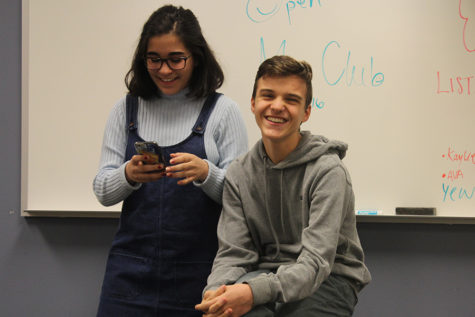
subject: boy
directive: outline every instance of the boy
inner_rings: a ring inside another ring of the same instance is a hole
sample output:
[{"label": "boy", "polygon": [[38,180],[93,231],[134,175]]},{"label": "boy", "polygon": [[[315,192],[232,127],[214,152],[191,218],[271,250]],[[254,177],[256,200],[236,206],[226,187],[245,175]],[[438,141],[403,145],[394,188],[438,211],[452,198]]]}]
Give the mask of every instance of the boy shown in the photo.
[{"label": "boy", "polygon": [[354,208],[354,196],[349,173],[340,160],[345,156],[347,144],[300,131],[300,125],[308,120],[311,111],[312,89],[312,71],[310,65],[287,56],[274,56],[261,64],[256,76],[251,102],[251,108],[263,136],[251,151],[231,164],[227,172],[223,198],[223,208],[218,227],[219,247],[202,301],[195,308],[204,312],[204,316],[317,316],[351,316],[357,301],[357,294],[371,279],[370,274],[364,263],[364,256],[357,233]]}]

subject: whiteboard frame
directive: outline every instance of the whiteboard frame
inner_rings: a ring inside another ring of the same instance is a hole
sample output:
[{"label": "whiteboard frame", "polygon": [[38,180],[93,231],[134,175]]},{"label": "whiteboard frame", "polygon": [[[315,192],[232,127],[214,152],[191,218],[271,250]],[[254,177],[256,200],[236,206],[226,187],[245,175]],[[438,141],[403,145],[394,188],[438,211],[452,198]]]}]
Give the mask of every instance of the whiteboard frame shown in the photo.
[{"label": "whiteboard frame", "polygon": [[[120,211],[70,211],[56,211],[34,210],[27,210],[26,206],[28,195],[27,187],[28,183],[28,165],[27,158],[29,121],[28,123],[29,105],[29,47],[29,35],[30,18],[29,14],[30,4],[30,0],[22,0],[22,65],[21,70],[22,80],[21,103],[22,114],[21,157],[21,215],[27,217],[85,217],[114,218],[120,216]],[[402,222],[417,223],[443,223],[450,224],[475,223],[475,217],[441,216],[412,216],[390,215],[367,216],[357,215],[358,222],[391,222],[398,223]]]}]

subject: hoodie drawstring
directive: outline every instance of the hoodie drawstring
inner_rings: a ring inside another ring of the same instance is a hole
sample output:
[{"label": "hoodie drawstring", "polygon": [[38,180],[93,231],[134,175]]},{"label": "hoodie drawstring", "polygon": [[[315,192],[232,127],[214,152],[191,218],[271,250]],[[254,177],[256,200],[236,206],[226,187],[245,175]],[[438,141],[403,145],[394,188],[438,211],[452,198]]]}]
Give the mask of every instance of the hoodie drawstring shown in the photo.
[{"label": "hoodie drawstring", "polygon": [[[284,216],[284,208],[283,193],[285,192],[284,188],[284,184],[283,177],[284,171],[282,168],[280,176],[280,221],[283,232],[285,234]],[[278,242],[277,243],[278,245]]]},{"label": "hoodie drawstring", "polygon": [[[263,160],[264,166],[264,171],[265,187],[265,191],[264,189],[265,196],[264,198],[266,203],[265,207],[267,216],[269,221],[269,224],[276,247],[276,253],[273,255],[272,260],[276,260],[278,257],[280,253],[280,245],[277,234],[273,225],[272,226],[272,221],[269,209],[270,209],[268,203],[269,200],[267,198],[268,194],[267,187],[267,179],[266,174],[267,166],[266,161],[267,163],[267,158],[265,155]],[[282,215],[282,190],[281,192],[281,208],[280,206],[281,212],[281,223],[283,222]],[[281,175],[281,186],[282,184],[282,173]]]}]

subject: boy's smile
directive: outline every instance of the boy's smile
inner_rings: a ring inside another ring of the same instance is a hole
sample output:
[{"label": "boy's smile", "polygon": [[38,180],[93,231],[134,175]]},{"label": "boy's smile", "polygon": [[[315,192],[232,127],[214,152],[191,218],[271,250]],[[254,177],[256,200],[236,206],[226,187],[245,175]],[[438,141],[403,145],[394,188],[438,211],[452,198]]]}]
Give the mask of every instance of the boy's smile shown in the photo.
[{"label": "boy's smile", "polygon": [[251,108],[261,132],[264,144],[272,144],[270,143],[285,145],[285,147],[292,150],[297,146],[300,139],[300,127],[301,123],[307,121],[309,117],[311,108],[305,106],[306,94],[306,85],[304,80],[297,76],[293,75],[282,77],[262,77],[258,80],[256,94],[255,98],[251,99]]}]

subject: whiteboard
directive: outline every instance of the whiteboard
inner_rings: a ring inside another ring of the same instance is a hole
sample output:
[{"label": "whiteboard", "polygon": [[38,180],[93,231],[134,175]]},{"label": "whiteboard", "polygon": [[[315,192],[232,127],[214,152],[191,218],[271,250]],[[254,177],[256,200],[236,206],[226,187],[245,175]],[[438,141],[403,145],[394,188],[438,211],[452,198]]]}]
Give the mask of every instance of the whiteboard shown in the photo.
[{"label": "whiteboard", "polygon": [[314,95],[311,118],[301,128],[349,143],[349,150],[344,161],[351,173],[358,209],[379,210],[386,215],[393,215],[396,207],[437,207],[437,217],[475,217],[475,2],[470,0],[429,1],[425,0],[315,0],[311,1],[267,0],[176,1],[126,0],[23,0],[22,111],[22,209],[25,215],[50,213],[98,215],[117,214],[121,206],[105,208],[97,202],[92,190],[92,182],[97,171],[105,122],[112,107],[126,92],[124,77],[129,68],[142,26],[151,13],[163,4],[170,3],[192,9],[200,21],[205,37],[222,65],[225,75],[225,85],[219,90],[238,102],[248,129],[250,147],[259,139],[260,134],[250,110],[250,101],[255,73],[262,60],[277,54],[284,54],[310,62],[314,71]]}]

